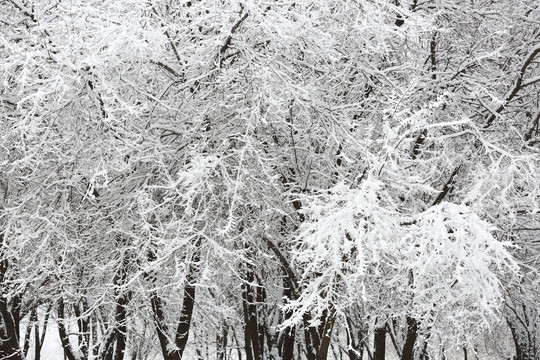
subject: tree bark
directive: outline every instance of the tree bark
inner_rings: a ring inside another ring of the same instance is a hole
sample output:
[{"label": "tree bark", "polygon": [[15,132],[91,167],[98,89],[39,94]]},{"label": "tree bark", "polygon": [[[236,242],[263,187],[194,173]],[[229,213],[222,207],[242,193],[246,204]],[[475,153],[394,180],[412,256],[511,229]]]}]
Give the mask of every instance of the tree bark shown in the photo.
[{"label": "tree bark", "polygon": [[0,325],[0,359],[7,358],[5,359],[22,360],[23,358],[22,352],[19,345],[19,341],[18,332],[16,328],[18,325],[16,318],[17,315],[12,313],[11,308],[6,299],[2,296],[0,299],[0,313],[2,318]]},{"label": "tree bark", "polygon": [[386,328],[384,324],[380,327],[375,329],[374,340],[374,360],[385,360],[386,344]]},{"label": "tree bark", "polygon": [[64,353],[65,357],[69,360],[80,360],[72,347],[67,334],[65,326],[65,307],[64,302],[62,298],[59,299],[57,307],[58,319],[57,323],[59,335],[61,343]]},{"label": "tree bark", "polygon": [[34,360],[41,360],[41,351],[44,341],[47,330],[50,313],[52,308],[52,304],[49,304],[46,311],[44,319],[43,326],[40,333],[39,326],[39,320],[34,325],[34,332],[35,336],[34,347]]},{"label": "tree bark", "polygon": [[249,269],[246,275],[246,283],[243,284],[243,298],[244,320],[244,332],[246,356],[248,360],[262,360],[262,350],[259,341],[259,328],[257,316],[257,309],[255,289],[250,285],[254,283],[255,279],[253,271]]},{"label": "tree bark", "polygon": [[[0,296],[0,313],[1,317],[0,321],[0,359],[7,358],[15,360],[23,359],[23,355],[19,343],[19,317],[20,301],[18,296],[13,296],[10,302],[3,292]],[[4,238],[3,233],[0,233],[0,286],[4,287],[4,282],[9,266],[9,261],[5,258],[3,249],[4,245]]]},{"label": "tree bark", "polygon": [[363,337],[362,329],[357,331],[355,326],[351,318],[347,317],[346,320],[347,328],[346,326],[347,353],[350,360],[363,360],[363,345],[361,340]]},{"label": "tree bark", "polygon": [[221,327],[221,331],[217,332],[216,337],[216,347],[217,351],[216,358],[218,360],[225,360],[227,357],[226,353],[227,349],[228,337],[228,325],[224,322],[223,322]]},{"label": "tree bark", "polygon": [[125,355],[126,345],[127,323],[127,305],[129,301],[129,294],[123,294],[118,298],[116,307],[115,324],[115,333],[116,345],[114,355],[114,360],[123,360]]},{"label": "tree bark", "polygon": [[407,335],[405,343],[402,354],[401,360],[414,360],[414,348],[418,334],[418,324],[415,318],[407,316]]},{"label": "tree bark", "polygon": [[172,351],[171,353],[169,350],[169,341],[167,336],[168,330],[165,320],[163,311],[163,307],[161,299],[157,294],[153,294],[151,300],[152,308],[154,315],[154,322],[156,327],[156,331],[161,348],[163,357],[164,360],[180,360],[178,352]]},{"label": "tree bark", "polygon": [[194,308],[196,289],[194,285],[189,283],[190,281],[194,281],[193,277],[190,272],[184,288],[184,294],[183,305],[177,329],[176,334],[176,346],[178,349],[179,354],[179,358],[182,358],[184,352],[187,344],[191,322],[192,317]]},{"label": "tree bark", "polygon": [[[295,333],[295,328],[294,326],[288,329],[287,329],[281,334],[279,350],[282,360],[292,360],[294,355]],[[289,301],[293,299],[293,292],[292,283],[284,270],[283,282],[284,288],[284,293],[285,301]],[[284,313],[284,320],[288,320],[292,315],[292,310],[286,310]]]},{"label": "tree bark", "polygon": [[332,333],[335,320],[335,311],[333,307],[331,307],[328,312],[326,318],[325,324],[322,331],[320,333],[321,340],[319,350],[318,348],[317,360],[326,360],[328,355],[328,351],[330,346]]},{"label": "tree bark", "polygon": [[77,319],[78,330],[79,332],[78,339],[79,349],[82,354],[84,358],[88,358],[89,335],[89,320],[88,316],[84,314],[87,310],[86,301],[85,299],[81,299],[79,304],[74,306],[74,312]]}]

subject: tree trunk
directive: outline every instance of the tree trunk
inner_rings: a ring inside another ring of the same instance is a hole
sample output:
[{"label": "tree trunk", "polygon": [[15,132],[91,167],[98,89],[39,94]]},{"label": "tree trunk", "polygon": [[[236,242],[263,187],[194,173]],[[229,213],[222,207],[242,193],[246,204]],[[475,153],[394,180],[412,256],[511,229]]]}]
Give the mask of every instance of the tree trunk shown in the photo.
[{"label": "tree trunk", "polygon": [[243,291],[244,326],[244,333],[246,357],[249,360],[262,360],[262,350],[259,343],[259,328],[257,316],[257,310],[255,289],[250,284],[254,283],[255,278],[252,270],[247,270],[246,283],[242,285],[244,290]]},{"label": "tree trunk", "polygon": [[332,332],[335,321],[335,311],[333,307],[331,307],[327,314],[325,323],[323,329],[320,333],[321,340],[319,350],[318,348],[317,360],[326,360],[327,358],[331,340]]},{"label": "tree trunk", "polygon": [[163,357],[164,360],[181,360],[178,353],[174,351],[170,352],[169,349],[169,342],[167,334],[168,332],[168,327],[165,321],[163,310],[163,307],[161,299],[157,294],[153,294],[151,298],[152,309],[154,314],[154,322],[156,327],[156,331],[161,348]]},{"label": "tree trunk", "polygon": [[65,327],[65,307],[64,302],[62,298],[58,301],[57,312],[58,317],[57,322],[58,330],[61,343],[64,353],[65,358],[69,360],[80,360],[76,353],[72,347]]},{"label": "tree trunk", "polygon": [[86,299],[81,299],[79,304],[74,306],[74,312],[77,319],[77,322],[79,334],[77,337],[78,339],[79,350],[83,355],[84,358],[88,358],[89,335],[89,317],[85,313],[87,309],[86,303]]},{"label": "tree trunk", "polygon": [[217,354],[216,356],[217,360],[226,360],[227,356],[226,351],[227,351],[228,333],[228,328],[227,323],[223,322],[221,327],[221,331],[216,333],[216,344]]},{"label": "tree trunk", "polygon": [[347,317],[346,320],[347,328],[346,326],[347,333],[346,331],[347,338],[346,336],[347,344],[347,353],[350,360],[363,360],[363,345],[361,340],[364,336],[362,329],[357,329],[357,328],[351,318]]},{"label": "tree trunk", "polygon": [[405,343],[402,354],[401,360],[414,360],[414,348],[418,334],[418,323],[414,318],[407,316],[407,335]]},{"label": "tree trunk", "polygon": [[303,321],[305,341],[306,351],[306,356],[307,360],[316,360],[318,345],[318,335],[316,332],[314,327],[310,327],[309,323],[311,322],[311,316],[307,313],[303,313]]},{"label": "tree trunk", "polygon": [[[296,328],[293,325],[291,328],[287,329],[280,334],[279,348],[279,352],[282,360],[292,360],[294,355],[295,335]],[[283,271],[283,275],[284,297],[286,303],[294,299],[293,289],[293,285],[290,279],[287,275],[286,271]],[[293,311],[289,309],[284,312],[284,321],[288,320],[293,315]]]},{"label": "tree trunk", "polygon": [[386,344],[386,328],[384,324],[380,327],[375,329],[374,340],[374,360],[385,360]]},{"label": "tree trunk", "polygon": [[18,332],[16,328],[18,322],[16,319],[17,315],[12,313],[11,309],[6,299],[2,296],[0,299],[0,312],[1,316],[0,331],[0,359],[20,360],[24,359],[19,344]]},{"label": "tree trunk", "polygon": [[[262,315],[263,307],[266,301],[266,294],[262,286],[258,286],[255,288],[256,294],[256,302],[257,306],[253,309],[255,319],[257,320],[257,325],[258,336],[256,340],[258,341],[258,346],[260,353],[260,359],[263,360],[265,352],[264,350],[266,331],[265,317]],[[260,280],[258,283],[261,284]],[[271,350],[270,348],[267,350]]]},{"label": "tree trunk", "polygon": [[178,349],[179,354],[179,358],[182,358],[184,352],[187,344],[191,322],[192,317],[194,308],[196,289],[194,285],[190,282],[194,281],[191,270],[187,277],[187,280],[184,289],[184,296],[182,309],[176,333],[176,346]]},{"label": "tree trunk", "polygon": [[[184,286],[184,291],[183,304],[175,335],[175,341],[172,345],[168,337],[168,328],[164,314],[162,301],[158,294],[154,293],[151,298],[152,309],[154,316],[154,322],[156,327],[156,331],[164,360],[181,360],[187,344],[194,307],[195,302],[196,288],[193,283],[195,280],[194,271],[190,266],[189,271],[186,277],[186,282]],[[194,260],[198,262],[198,256],[196,255]]]},{"label": "tree trunk", "polygon": [[[23,344],[23,356],[25,357],[27,356],[30,345],[30,338],[32,329],[37,322],[37,313],[35,309],[33,309],[30,313],[29,321],[26,328]],[[39,342],[38,335],[38,330],[35,331],[35,336],[37,340],[37,342]]]},{"label": "tree trunk", "polygon": [[52,304],[49,304],[46,310],[42,328],[40,333],[39,324],[39,319],[37,316],[37,310],[33,310],[36,312],[36,316],[37,320],[34,324],[34,332],[35,336],[34,343],[34,360],[41,360],[41,351],[44,341],[45,335],[47,331],[48,323],[52,306]]},{"label": "tree trunk", "polygon": [[[23,359],[23,355],[19,343],[19,317],[20,301],[18,296],[13,296],[10,302],[3,292],[0,296],[0,313],[1,317],[0,322],[0,359],[7,358],[15,360]],[[0,233],[0,285],[3,289],[7,271],[8,271],[9,263],[8,259],[4,258],[4,253],[3,249],[4,245],[4,238],[3,233]]]},{"label": "tree trunk", "polygon": [[114,356],[114,360],[123,360],[125,355],[126,345],[127,323],[127,306],[130,297],[129,294],[123,294],[118,298],[117,302],[115,320],[115,332],[116,344]]},{"label": "tree trunk", "polygon": [[251,338],[252,334],[251,334],[249,314],[248,303],[247,290],[248,284],[242,284],[243,290],[242,294],[243,300],[242,305],[243,303],[244,325],[244,348],[246,355],[246,360],[253,360],[253,353],[251,343]]}]

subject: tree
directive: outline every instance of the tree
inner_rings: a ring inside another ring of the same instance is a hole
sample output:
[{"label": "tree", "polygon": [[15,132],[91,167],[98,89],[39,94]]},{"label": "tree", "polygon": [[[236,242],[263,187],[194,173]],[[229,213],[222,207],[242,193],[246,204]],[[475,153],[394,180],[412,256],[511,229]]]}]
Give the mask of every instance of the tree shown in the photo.
[{"label": "tree", "polygon": [[[401,359],[443,356],[445,351],[475,345],[503,312],[519,359],[537,357],[538,329],[538,248],[538,112],[538,7],[534,1],[411,2],[388,0],[335,2],[308,0],[291,3],[244,1],[79,1],[50,3],[33,0],[9,0],[0,4],[0,110],[0,269],[1,355],[23,359],[28,350],[18,324],[26,317],[34,319],[38,308],[52,305],[67,359],[123,359],[144,344],[159,344],[163,359],[203,356],[210,343],[224,360],[232,351],[249,359],[326,359],[333,343],[342,341],[352,359],[369,350],[366,336],[375,336],[375,358],[384,359],[388,336]],[[143,330],[141,324],[152,324],[153,332]]]}]

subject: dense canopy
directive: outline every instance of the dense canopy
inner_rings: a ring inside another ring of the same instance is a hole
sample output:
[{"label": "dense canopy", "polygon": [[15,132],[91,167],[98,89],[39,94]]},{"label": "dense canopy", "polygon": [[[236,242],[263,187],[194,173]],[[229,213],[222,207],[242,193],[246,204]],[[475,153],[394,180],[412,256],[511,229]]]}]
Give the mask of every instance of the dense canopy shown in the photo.
[{"label": "dense canopy", "polygon": [[296,1],[216,0],[7,0],[0,2],[0,359],[40,359],[45,334],[55,333],[68,360],[293,359],[446,359],[472,356],[532,360],[540,357],[540,65],[540,7],[537,1],[479,0],[300,0]]}]

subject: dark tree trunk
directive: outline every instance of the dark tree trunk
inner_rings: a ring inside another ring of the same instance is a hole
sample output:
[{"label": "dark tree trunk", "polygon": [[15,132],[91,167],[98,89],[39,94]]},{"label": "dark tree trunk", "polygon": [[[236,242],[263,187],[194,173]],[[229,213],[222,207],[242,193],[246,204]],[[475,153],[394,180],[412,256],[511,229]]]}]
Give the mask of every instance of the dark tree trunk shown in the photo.
[{"label": "dark tree trunk", "polygon": [[34,332],[35,336],[34,347],[34,360],[41,360],[41,351],[44,341],[45,335],[47,331],[48,323],[52,306],[52,304],[49,304],[46,311],[44,319],[43,326],[40,333],[39,326],[39,320],[34,325]]},{"label": "dark tree trunk", "polygon": [[116,309],[115,322],[115,332],[116,344],[114,356],[114,360],[123,360],[125,355],[126,345],[127,323],[127,305],[129,301],[129,295],[125,294],[119,297],[117,301]]},{"label": "dark tree trunk", "polygon": [[329,311],[326,313],[324,326],[319,334],[321,339],[320,341],[320,345],[317,356],[317,360],[327,360],[328,352],[330,345],[333,328],[335,321],[335,311],[332,306]]},{"label": "dark tree trunk", "polygon": [[58,330],[61,343],[64,353],[65,358],[69,360],[80,360],[75,354],[75,352],[70,343],[65,326],[65,306],[62,298],[58,301],[57,312],[58,317],[57,322]]},{"label": "dark tree trunk", "polygon": [[346,335],[347,345],[347,353],[350,360],[363,360],[363,344],[362,340],[364,336],[364,333],[362,329],[355,325],[351,318],[347,317],[346,319],[347,329]]},{"label": "dark tree trunk", "polygon": [[537,352],[535,344],[531,340],[529,334],[523,331],[516,327],[511,327],[512,335],[515,347],[516,354],[514,360],[537,360],[536,354]]},{"label": "dark tree trunk", "polygon": [[407,316],[407,334],[405,343],[402,354],[401,360],[414,360],[414,348],[418,334],[418,323],[414,318]]},{"label": "dark tree trunk", "polygon": [[[257,327],[258,335],[257,339],[258,343],[258,347],[260,351],[260,359],[263,360],[265,352],[264,349],[265,339],[266,333],[265,318],[262,314],[263,307],[266,301],[266,294],[262,286],[257,286],[255,290],[256,292],[256,303],[257,305],[255,310],[254,308],[254,315],[257,322]],[[268,349],[270,352],[271,348]]]},{"label": "dark tree trunk", "polygon": [[[295,335],[295,326],[285,330],[280,336],[278,348],[282,360],[292,360],[294,355]],[[293,289],[293,285],[290,279],[285,271],[283,275],[284,297],[286,303],[293,300],[294,296]],[[284,321],[288,320],[293,315],[293,311],[289,309],[284,312]]]},{"label": "dark tree trunk", "polygon": [[306,352],[306,356],[307,360],[316,360],[318,346],[319,340],[318,342],[317,334],[314,327],[310,327],[311,317],[309,313],[304,313],[303,316],[304,335],[305,339]]},{"label": "dark tree trunk", "polygon": [[82,299],[79,304],[74,306],[74,311],[77,318],[77,323],[79,332],[78,339],[79,349],[83,355],[84,358],[88,358],[89,334],[90,336],[89,329],[89,317],[85,313],[87,309],[86,300]]},{"label": "dark tree trunk", "polygon": [[191,282],[195,279],[191,271],[187,277],[186,283],[184,289],[183,305],[175,335],[175,343],[171,344],[168,337],[168,328],[164,314],[162,301],[158,294],[154,293],[151,298],[152,309],[154,314],[154,321],[164,360],[181,360],[187,344],[194,307],[196,290],[195,286]]},{"label": "dark tree trunk", "polygon": [[249,314],[248,303],[247,291],[248,284],[242,284],[243,290],[242,294],[243,298],[243,302],[244,325],[244,348],[246,355],[246,360],[253,360],[253,353],[251,343],[251,334]]},{"label": "dark tree trunk", "polygon": [[[27,356],[30,345],[30,340],[31,332],[33,328],[35,323],[37,323],[37,313],[35,309],[33,309],[30,313],[29,322],[26,328],[23,345],[23,356],[25,357]],[[38,334],[36,331],[35,337],[37,338]]]},{"label": "dark tree trunk", "polygon": [[[0,296],[0,359],[7,358],[15,360],[18,360],[23,358],[19,343],[19,320],[20,300],[18,296],[13,296],[10,302],[3,292]],[[2,233],[0,233],[0,285],[3,288],[9,266],[9,261],[5,258],[3,249],[4,245],[4,237]]]},{"label": "dark tree trunk", "polygon": [[19,345],[19,339],[17,325],[18,327],[17,314],[13,313],[6,299],[2,296],[0,299],[0,313],[2,318],[0,325],[0,359],[7,358],[5,359],[22,360],[23,358],[22,352]]},{"label": "dark tree trunk", "polygon": [[402,355],[402,349],[397,339],[395,333],[396,325],[396,321],[394,318],[391,322],[387,322],[386,327],[388,335],[390,335],[390,338],[395,350],[398,355],[400,359]]},{"label": "dark tree trunk", "polygon": [[376,329],[375,328],[374,341],[374,360],[385,360],[386,344],[386,329],[385,325],[384,325]]},{"label": "dark tree trunk", "polygon": [[[41,358],[42,339],[41,338],[39,328],[39,322],[37,321],[34,325],[34,338],[35,336],[34,343],[34,360],[40,360]],[[44,327],[48,320],[48,312],[47,314],[44,321]],[[44,332],[46,331],[44,328]]]},{"label": "dark tree trunk", "polygon": [[161,299],[155,292],[151,298],[151,303],[154,316],[154,321],[158,338],[162,352],[163,358],[165,360],[181,360],[179,359],[174,359],[169,356],[169,352],[168,348],[169,342],[167,337],[168,329],[165,320],[163,311],[163,307]]},{"label": "dark tree trunk", "polygon": [[216,355],[217,360],[225,360],[227,357],[226,350],[227,352],[228,334],[228,327],[226,323],[224,322],[221,327],[221,331],[217,333],[216,338],[217,357]]},{"label": "dark tree trunk", "polygon": [[191,322],[192,317],[194,308],[196,289],[194,285],[188,282],[194,281],[192,274],[190,273],[187,280],[184,290],[184,294],[183,305],[177,329],[176,334],[176,346],[178,349],[180,359],[181,358],[185,350],[187,344]]},{"label": "dark tree trunk", "polygon": [[255,279],[253,271],[251,269],[247,271],[246,282],[243,286],[243,298],[244,320],[244,333],[246,357],[249,360],[262,360],[262,349],[259,343],[259,328],[257,315],[256,290],[249,284],[253,284]]}]

